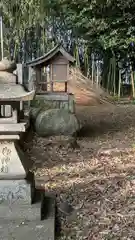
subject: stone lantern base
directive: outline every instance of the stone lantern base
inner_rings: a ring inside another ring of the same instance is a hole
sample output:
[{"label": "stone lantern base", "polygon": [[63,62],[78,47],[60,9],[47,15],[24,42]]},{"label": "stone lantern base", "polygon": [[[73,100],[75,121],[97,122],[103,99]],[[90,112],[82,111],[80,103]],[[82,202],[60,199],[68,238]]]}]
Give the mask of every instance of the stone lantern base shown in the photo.
[{"label": "stone lantern base", "polygon": [[35,188],[34,177],[32,173],[29,173],[29,169],[28,162],[25,155],[20,148],[18,144],[19,135],[0,135],[0,188],[0,202],[14,203],[16,202],[27,203],[31,204],[33,201],[34,196],[35,192]]}]

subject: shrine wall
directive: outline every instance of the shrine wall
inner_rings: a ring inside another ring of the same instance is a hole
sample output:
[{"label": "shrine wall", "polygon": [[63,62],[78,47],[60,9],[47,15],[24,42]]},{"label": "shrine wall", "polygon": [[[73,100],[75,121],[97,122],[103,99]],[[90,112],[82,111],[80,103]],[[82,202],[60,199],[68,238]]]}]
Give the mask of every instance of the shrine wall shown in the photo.
[{"label": "shrine wall", "polygon": [[74,95],[70,94],[67,94],[52,93],[48,94],[36,95],[35,99],[32,101],[31,102],[31,106],[34,107],[39,107],[43,108],[47,110],[48,109],[56,109],[54,108],[61,109],[65,109],[72,113],[76,113],[75,112]]}]

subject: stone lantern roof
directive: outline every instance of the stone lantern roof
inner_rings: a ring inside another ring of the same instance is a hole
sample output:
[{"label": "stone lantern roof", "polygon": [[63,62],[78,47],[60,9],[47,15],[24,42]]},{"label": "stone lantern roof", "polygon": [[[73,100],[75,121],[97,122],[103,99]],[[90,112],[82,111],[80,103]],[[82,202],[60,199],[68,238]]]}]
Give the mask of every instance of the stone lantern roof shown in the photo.
[{"label": "stone lantern roof", "polygon": [[16,84],[1,84],[0,82],[0,101],[29,101],[33,99],[35,92],[36,91],[32,91],[30,92],[26,91],[22,85],[18,84],[14,85]]},{"label": "stone lantern roof", "polygon": [[30,92],[26,90],[23,86],[23,85],[17,83],[17,75],[16,75],[12,72],[15,71],[16,67],[16,64],[13,62],[6,59],[2,59],[4,60],[0,61],[0,101],[28,101],[33,99],[35,92],[34,90]]}]

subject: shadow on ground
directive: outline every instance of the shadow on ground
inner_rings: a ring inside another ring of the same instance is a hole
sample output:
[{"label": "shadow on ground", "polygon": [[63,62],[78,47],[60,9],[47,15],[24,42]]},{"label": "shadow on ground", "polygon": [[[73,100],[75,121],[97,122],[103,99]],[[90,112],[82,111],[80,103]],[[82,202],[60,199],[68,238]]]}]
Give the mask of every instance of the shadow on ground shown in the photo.
[{"label": "shadow on ground", "polygon": [[103,134],[112,133],[112,134],[119,131],[125,131],[125,130],[135,126],[135,108],[134,104],[129,106],[114,106],[109,108],[99,107],[88,107],[78,108],[77,111],[77,116],[81,124],[81,129],[78,133],[78,137],[96,137]]}]

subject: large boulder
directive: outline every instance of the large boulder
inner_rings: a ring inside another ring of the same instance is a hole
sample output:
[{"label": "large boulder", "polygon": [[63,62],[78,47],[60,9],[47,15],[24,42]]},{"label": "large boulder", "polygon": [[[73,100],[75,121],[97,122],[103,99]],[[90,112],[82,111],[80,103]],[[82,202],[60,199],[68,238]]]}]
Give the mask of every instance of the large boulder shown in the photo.
[{"label": "large boulder", "polygon": [[29,116],[32,123],[35,123],[35,121],[38,115],[41,110],[41,108],[40,107],[34,108],[36,107],[32,107],[30,110],[30,112]]},{"label": "large boulder", "polygon": [[11,61],[5,58],[6,59],[1,60],[0,63],[0,71],[4,71],[13,73],[14,70],[16,70],[16,66],[17,67],[15,62],[13,61]]},{"label": "large boulder", "polygon": [[43,111],[41,110],[36,118],[35,123],[35,129],[38,135],[42,137],[49,136],[56,136],[60,135],[71,136],[75,135],[76,133],[79,129],[79,124],[77,119],[75,115],[70,113],[67,111],[63,109],[48,109],[50,110]]}]

